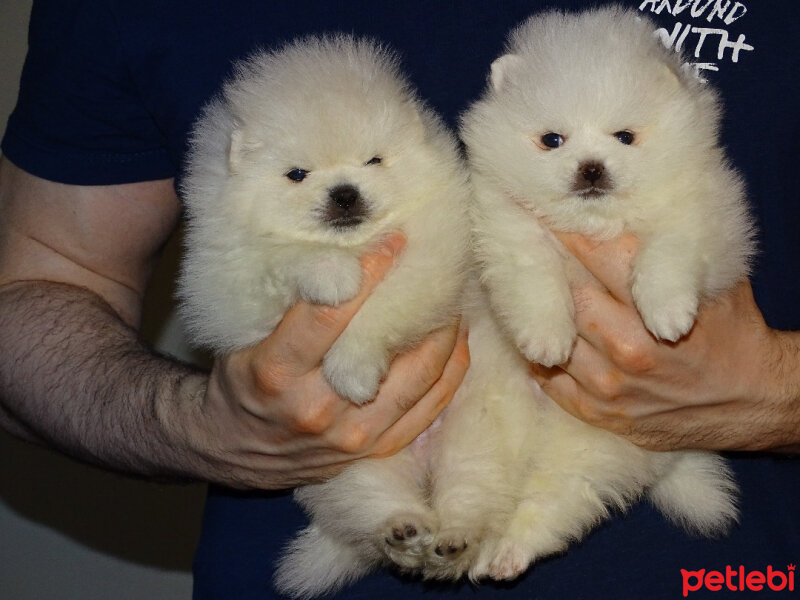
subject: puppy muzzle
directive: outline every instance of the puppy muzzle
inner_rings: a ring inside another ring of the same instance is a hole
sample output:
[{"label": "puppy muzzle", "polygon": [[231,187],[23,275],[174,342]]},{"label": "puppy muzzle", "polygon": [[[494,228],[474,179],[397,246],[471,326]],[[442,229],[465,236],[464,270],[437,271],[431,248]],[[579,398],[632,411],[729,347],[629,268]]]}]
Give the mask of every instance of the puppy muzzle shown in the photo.
[{"label": "puppy muzzle", "polygon": [[338,229],[353,228],[364,222],[369,216],[369,208],[359,189],[351,184],[336,185],[328,191],[328,197],[322,215],[323,222],[332,227]]},{"label": "puppy muzzle", "polygon": [[605,166],[602,162],[594,161],[587,161],[579,165],[575,174],[572,187],[573,192],[581,197],[590,198],[598,198],[612,191],[614,186],[611,178]]}]

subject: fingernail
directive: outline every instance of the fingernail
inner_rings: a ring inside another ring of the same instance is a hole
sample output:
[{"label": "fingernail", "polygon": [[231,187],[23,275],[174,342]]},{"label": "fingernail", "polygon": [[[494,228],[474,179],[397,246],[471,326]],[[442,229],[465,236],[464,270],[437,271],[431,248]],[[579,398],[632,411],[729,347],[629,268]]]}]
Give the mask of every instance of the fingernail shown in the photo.
[{"label": "fingernail", "polygon": [[405,237],[400,233],[394,233],[384,240],[381,244],[380,249],[380,253],[388,257],[396,257],[404,247],[406,242]]}]

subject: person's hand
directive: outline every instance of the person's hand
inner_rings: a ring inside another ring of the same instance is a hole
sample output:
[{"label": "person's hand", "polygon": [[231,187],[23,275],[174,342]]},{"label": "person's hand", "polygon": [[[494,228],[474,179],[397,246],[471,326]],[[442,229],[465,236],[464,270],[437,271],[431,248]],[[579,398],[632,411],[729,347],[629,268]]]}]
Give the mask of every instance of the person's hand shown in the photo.
[{"label": "person's hand", "polygon": [[198,470],[208,469],[207,480],[224,482],[235,487],[280,489],[330,478],[358,457],[391,455],[405,446],[430,425],[456,392],[470,361],[465,335],[456,323],[433,334],[415,348],[395,358],[375,400],[360,407],[334,394],[321,373],[321,359],[380,280],[387,273],[405,242],[398,234],[362,258],[363,284],[357,297],[335,308],[301,302],[289,310],[275,331],[260,344],[216,361],[206,387],[198,385],[196,403],[181,420],[186,428],[183,436],[202,462]]},{"label": "person's hand", "polygon": [[532,364],[532,372],[538,383],[560,406],[578,418],[621,435],[646,448],[662,450],[691,448],[752,450],[789,448],[800,441],[800,353],[797,334],[773,331],[766,326],[747,281],[701,307],[693,329],[676,343],[659,342],[646,330],[634,306],[630,291],[631,264],[640,244],[631,234],[601,244],[573,234],[559,234],[559,238],[598,280],[574,290],[578,336],[571,358],[562,366],[548,369]]}]

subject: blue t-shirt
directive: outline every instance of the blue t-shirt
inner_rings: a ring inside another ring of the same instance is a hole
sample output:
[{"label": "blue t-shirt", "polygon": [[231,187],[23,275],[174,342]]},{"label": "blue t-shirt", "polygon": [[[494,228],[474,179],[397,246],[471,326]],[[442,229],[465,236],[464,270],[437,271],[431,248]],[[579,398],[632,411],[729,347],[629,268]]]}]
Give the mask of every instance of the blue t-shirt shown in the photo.
[{"label": "blue t-shirt", "polygon": [[[332,2],[297,0],[290,3],[232,0],[42,0],[34,3],[28,52],[17,107],[9,121],[2,148],[9,160],[40,177],[72,184],[111,184],[179,176],[189,132],[199,110],[231,72],[231,62],[250,53],[257,46],[272,47],[302,34],[340,31],[379,38],[400,52],[407,73],[425,99],[454,126],[459,113],[482,92],[490,62],[501,53],[507,30],[533,12],[545,8],[585,9],[586,2],[521,0],[475,1]],[[704,76],[721,90],[726,107],[723,136],[734,165],[744,174],[760,229],[760,256],[753,279],[757,301],[771,327],[800,330],[800,199],[794,170],[800,155],[800,50],[794,28],[800,20],[800,4],[789,0],[629,0],[625,3],[656,19],[665,40],[702,65]],[[544,599],[682,598],[683,570],[739,570],[767,572],[768,567],[788,573],[787,565],[800,562],[800,460],[752,454],[730,456],[742,489],[742,523],[728,538],[714,541],[693,538],[668,523],[645,502],[601,527],[564,556],[541,561],[519,580],[510,584],[452,585],[425,584],[380,572],[341,592],[345,598],[484,597]],[[274,559],[289,537],[306,522],[288,493],[240,493],[213,487],[209,494],[195,567],[196,599],[270,598]],[[748,591],[726,591],[726,585],[712,597],[747,597]]]}]

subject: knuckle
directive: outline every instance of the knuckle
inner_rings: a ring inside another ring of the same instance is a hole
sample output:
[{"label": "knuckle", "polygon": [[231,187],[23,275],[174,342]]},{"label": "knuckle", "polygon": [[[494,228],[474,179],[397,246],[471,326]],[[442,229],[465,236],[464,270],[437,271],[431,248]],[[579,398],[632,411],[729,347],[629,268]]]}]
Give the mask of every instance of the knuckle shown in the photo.
[{"label": "knuckle", "polygon": [[267,396],[275,396],[280,394],[289,386],[289,382],[292,376],[289,366],[281,361],[273,359],[268,361],[262,361],[254,360],[251,362],[250,369],[256,389],[263,394]]},{"label": "knuckle", "polygon": [[623,373],[615,369],[611,369],[597,374],[592,379],[591,392],[587,394],[582,394],[574,401],[575,409],[581,419],[591,424],[608,430],[617,431],[630,421],[627,414],[628,396],[626,384],[627,378]]},{"label": "knuckle", "polygon": [[613,364],[617,365],[627,372],[638,373],[643,373],[652,370],[655,366],[655,360],[647,345],[638,340],[624,339],[613,340],[608,346],[610,358]]},{"label": "knuckle", "polygon": [[326,399],[309,401],[296,409],[291,418],[292,428],[295,432],[314,435],[321,435],[332,427],[335,419],[335,412],[333,409],[333,402]]},{"label": "knuckle", "polygon": [[373,441],[371,433],[365,423],[357,422],[349,425],[343,429],[336,445],[338,450],[349,455],[364,455],[370,447]]},{"label": "knuckle", "polygon": [[421,358],[415,361],[415,373],[419,380],[428,388],[432,387],[440,378],[442,374],[444,365],[436,360],[425,360]]},{"label": "knuckle", "polygon": [[585,399],[578,399],[574,401],[573,406],[577,416],[583,421],[592,425],[598,426],[604,421],[605,416],[596,402],[589,401]]},{"label": "knuckle", "polygon": [[468,344],[465,336],[463,339],[455,338],[447,341],[429,345],[427,351],[415,354],[414,372],[422,384],[429,388],[441,380],[446,371],[451,370],[455,372],[459,382],[469,367],[471,359]]},{"label": "knuckle", "polygon": [[626,377],[618,370],[614,369],[609,370],[605,370],[598,374],[595,379],[594,385],[600,397],[605,401],[615,401],[619,400],[622,394],[623,386]]},{"label": "knuckle", "polygon": [[381,459],[390,457],[399,452],[403,448],[399,443],[382,442],[378,442],[375,446],[370,454],[371,458]]},{"label": "knuckle", "polygon": [[614,411],[611,411],[606,403],[601,401],[592,401],[582,400],[577,403],[576,408],[580,419],[592,425],[605,430],[613,432],[618,434],[625,430],[627,421]]},{"label": "knuckle", "polygon": [[450,403],[455,396],[458,389],[458,384],[454,384],[441,390],[436,398],[436,402],[433,407],[432,412],[434,418],[430,420],[432,422]]},{"label": "knuckle", "polygon": [[321,305],[315,308],[313,316],[314,324],[325,329],[336,329],[341,319],[342,311],[335,307],[326,305]]}]

